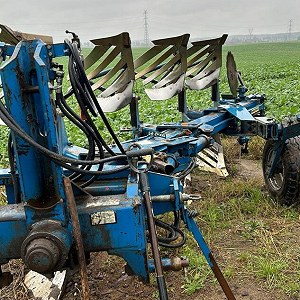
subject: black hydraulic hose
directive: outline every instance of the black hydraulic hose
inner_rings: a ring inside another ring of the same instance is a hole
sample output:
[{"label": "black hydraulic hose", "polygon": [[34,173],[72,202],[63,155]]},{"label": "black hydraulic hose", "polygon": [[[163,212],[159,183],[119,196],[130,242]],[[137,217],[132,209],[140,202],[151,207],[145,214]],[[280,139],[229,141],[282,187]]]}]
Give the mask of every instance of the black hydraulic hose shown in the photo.
[{"label": "black hydraulic hose", "polygon": [[170,233],[168,236],[169,237],[164,237],[160,236],[158,237],[159,241],[166,242],[171,243],[169,242],[175,241],[178,237],[178,235],[172,227],[171,225],[164,222],[158,219],[155,219],[155,224],[156,226],[164,229]]},{"label": "black hydraulic hose", "polygon": [[[70,52],[72,52],[79,72],[77,72],[81,75],[81,79],[84,83],[85,88],[87,91],[84,91],[84,88],[81,87],[81,91],[82,89],[85,97],[85,92],[86,92],[89,99],[86,99],[86,96],[85,98],[88,105],[90,106],[90,101],[92,101],[96,107],[96,108],[109,132],[116,144],[122,153],[124,154],[125,152],[121,144],[116,136],[100,106],[96,97],[94,93],[86,76],[81,60],[79,56],[78,50],[76,45],[73,45],[73,50],[75,50]],[[107,150],[110,152],[111,150],[112,149]]]},{"label": "black hydraulic hose", "polygon": [[[99,141],[95,135],[94,131],[70,108],[67,104],[63,96],[61,94],[61,98],[59,102],[58,100],[58,105],[62,111],[69,119],[70,116],[75,125],[82,129],[87,131],[88,135],[93,135],[93,139],[94,138],[96,143],[99,150],[100,156],[101,158],[105,156],[103,151],[101,142]],[[83,187],[82,188],[86,187],[92,183],[97,179],[97,178],[96,174],[88,180],[79,186]],[[75,177],[74,173],[75,174],[79,174],[75,172],[68,177],[74,181],[77,181],[83,177],[84,175],[85,174],[81,173]],[[99,164],[98,169],[98,171],[101,171],[103,167],[103,164]]]},{"label": "black hydraulic hose", "polygon": [[96,131],[87,123],[80,118],[70,107],[65,100],[65,98],[63,95],[60,100],[65,109],[73,116],[73,118],[77,120],[82,126],[86,128],[86,129],[91,135],[95,141],[99,151],[100,158],[103,158],[104,156],[104,152],[102,148],[103,143],[101,142],[104,141],[101,136],[100,136],[96,133],[99,133],[97,129],[96,130]]},{"label": "black hydraulic hose", "polygon": [[20,203],[21,201],[19,184],[18,177],[16,173],[15,162],[14,150],[12,146],[12,137],[11,133],[9,133],[8,142],[8,148],[7,146],[9,160],[11,177],[12,177],[13,188],[15,200],[15,203]]},{"label": "black hydraulic hose", "polygon": [[194,159],[192,158],[190,163],[186,169],[180,173],[179,177],[178,175],[179,180],[181,180],[189,174],[190,174],[196,165],[196,163]]},{"label": "black hydraulic hose", "polygon": [[[168,248],[179,248],[183,246],[185,244],[186,240],[186,236],[184,232],[178,228],[172,225],[166,223],[160,220],[156,219],[155,220],[155,225],[158,227],[160,227],[170,232],[170,233],[169,237],[164,237],[158,236],[158,241],[159,245]],[[170,243],[178,239],[179,235],[181,236],[181,241],[176,243]]]},{"label": "black hydraulic hose", "polygon": [[125,151],[110,125],[99,103],[98,102],[96,97],[86,76],[80,57],[78,51],[77,44],[71,44],[69,40],[65,40],[65,42],[68,46],[72,55],[73,55],[75,61],[85,86],[97,110],[103,121],[114,141],[122,153],[125,154]]},{"label": "black hydraulic hose", "polygon": [[68,71],[71,84],[73,90],[76,98],[79,103],[82,104],[82,102],[84,107],[88,107],[91,112],[95,117],[97,115],[96,114],[92,105],[92,101],[89,95],[86,90],[85,86],[83,85],[82,80],[79,76],[80,74],[77,67],[76,66],[73,55],[69,57]]},{"label": "black hydraulic hose", "polygon": [[[86,94],[83,90],[83,88],[80,83],[80,80],[76,77],[78,76],[75,75],[79,73],[74,70],[76,69],[72,69],[72,65],[74,68],[74,63],[72,57],[70,57],[69,70],[69,74],[70,80],[74,93],[79,105],[85,116],[86,117],[89,124],[92,128],[94,130],[95,134],[100,141],[104,148],[112,155],[117,155],[110,148],[102,137],[91,118],[88,113],[86,109],[86,103],[87,103],[91,103],[90,102],[90,98],[89,100]],[[77,85],[78,87],[80,86],[82,88],[78,89],[77,90]],[[82,98],[86,100],[85,103],[82,99]],[[89,104],[89,108],[90,107],[92,106]]]},{"label": "black hydraulic hose", "polygon": [[[74,93],[80,107],[84,114],[87,119],[84,123],[80,118],[68,105],[63,96],[61,99],[62,103],[65,107],[73,116],[75,118],[80,122],[87,126],[93,134],[99,150],[100,157],[104,157],[104,154],[102,146],[112,155],[116,155],[109,147],[104,140],[87,112],[85,104],[90,102],[88,98],[88,94],[84,93],[83,88],[76,88],[82,85],[79,78],[78,78],[75,66],[74,61],[70,55],[69,69],[69,73],[71,84],[73,89],[74,90],[68,94],[71,95],[73,91]],[[82,189],[83,188],[91,184],[97,177],[95,175],[81,185]],[[81,178],[83,174],[75,177],[73,180],[76,180]],[[102,166],[99,165],[98,171],[102,169]],[[91,108],[90,104],[88,108]],[[81,99],[85,99],[85,102],[83,100]]]},{"label": "black hydraulic hose", "polygon": [[178,211],[174,211],[174,221],[173,226],[177,228],[179,228],[180,222],[180,216]]},{"label": "black hydraulic hose", "polygon": [[[121,167],[112,170],[100,171],[94,171],[81,169],[67,164],[71,161],[77,162],[79,161],[86,162],[81,160],[74,160],[57,154],[57,153],[53,152],[42,146],[37,143],[30,137],[20,128],[13,123],[7,117],[0,108],[0,117],[8,127],[12,130],[23,139],[34,147],[40,152],[47,157],[52,160],[57,164],[65,168],[75,172],[91,175],[104,175],[113,174],[117,172],[123,171],[128,169],[130,165],[125,165]],[[102,158],[101,163],[110,161],[115,160],[122,157],[122,155],[103,159]],[[1,103],[0,106],[1,108]]]},{"label": "black hydraulic hose", "polygon": [[105,158],[98,160],[79,160],[69,158],[58,154],[42,146],[30,137],[15,121],[10,115],[1,101],[0,102],[0,115],[1,119],[5,122],[8,127],[16,133],[23,139],[38,150],[40,152],[47,156],[53,160],[64,163],[68,163],[78,165],[95,165],[112,161],[121,160],[125,161],[128,157],[125,155],[121,155]]},{"label": "black hydraulic hose", "polygon": [[[100,143],[98,146],[97,141],[94,140],[93,135],[91,131],[84,121],[79,118],[80,117],[76,115],[76,113],[68,106],[63,105],[66,104],[63,100],[63,96],[61,93],[57,93],[56,102],[56,103],[64,115],[75,125],[85,134],[88,140],[89,146],[89,150],[87,157],[91,157],[93,160],[95,156],[95,141],[98,147],[102,145]],[[101,159],[105,155],[100,155]],[[88,154],[91,152],[93,152],[93,154]],[[102,149],[101,146],[100,149]]]},{"label": "black hydraulic hose", "polygon": [[[93,159],[95,158],[95,143],[90,133],[82,123],[73,116],[69,112],[62,104],[60,99],[64,97],[61,93],[57,93],[56,96],[56,103],[64,115],[80,129],[86,136],[88,140],[89,146],[88,154],[87,155],[86,160]],[[75,172],[68,177],[74,181],[75,181],[79,180],[83,175],[76,172]],[[90,169],[91,166],[81,166],[80,169]],[[103,164],[99,164],[98,170],[100,170],[103,168]]]},{"label": "black hydraulic hose", "polygon": [[129,165],[125,165],[121,167],[115,168],[112,170],[100,171],[96,171],[81,169],[77,167],[72,166],[62,162],[56,161],[55,162],[60,165],[66,169],[68,169],[74,172],[76,172],[89,175],[106,175],[113,174],[129,169]]},{"label": "black hydraulic hose", "polygon": [[[80,93],[77,91],[76,86],[76,81],[78,84],[78,79],[76,79],[76,75],[74,78],[74,74],[69,70],[69,73],[70,79],[75,95],[76,98],[80,107],[84,114],[90,127],[92,128],[94,133],[96,137],[101,143],[104,148],[112,155],[116,155],[110,148],[102,137],[92,120],[88,113],[84,102],[82,102]],[[74,88],[73,86],[74,84]]]}]

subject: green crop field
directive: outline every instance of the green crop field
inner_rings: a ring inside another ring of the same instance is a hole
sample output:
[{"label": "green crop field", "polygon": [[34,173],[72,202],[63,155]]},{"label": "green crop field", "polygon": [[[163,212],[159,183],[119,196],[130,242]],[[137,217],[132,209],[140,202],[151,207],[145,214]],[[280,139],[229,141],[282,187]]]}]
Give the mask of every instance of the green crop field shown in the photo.
[{"label": "green crop field", "polygon": [[[238,69],[241,73],[250,94],[255,93],[266,94],[267,98],[266,104],[268,115],[280,120],[286,116],[295,114],[299,112],[300,94],[300,42],[292,42],[288,43],[267,43],[243,45],[233,45],[225,46],[223,52],[223,69],[220,80],[221,84],[220,89],[222,93],[229,94],[229,89],[226,76],[226,57],[227,51],[231,51],[234,55]],[[144,93],[144,88],[139,80],[135,85],[134,92],[141,97],[140,106],[140,116],[142,121],[150,123],[154,123],[169,122],[179,120],[180,116],[177,110],[177,101],[175,98],[167,101],[150,101]],[[188,105],[192,108],[208,108],[211,104],[209,91],[188,91],[187,92]],[[129,108],[127,107],[119,112],[108,114],[114,129],[117,130],[121,127],[128,127],[129,123]],[[147,49],[139,48],[134,48],[134,58],[139,56]],[[100,121],[98,125],[102,130],[103,128]],[[80,139],[80,134],[76,140]],[[127,138],[126,134],[123,138]]]},{"label": "green crop field", "polygon": [[[299,111],[300,93],[300,42],[291,42],[287,43],[266,43],[243,45],[230,45],[224,47],[223,70],[221,76],[221,93],[229,93],[225,69],[227,51],[232,51],[235,57],[238,68],[241,72],[246,85],[249,89],[249,93],[263,93],[267,95],[267,100],[266,102],[268,115],[273,116],[280,120],[282,118],[291,114],[295,114]],[[138,80],[135,84],[134,90],[137,95],[141,97],[140,106],[140,117],[142,121],[150,123],[170,122],[171,121],[179,120],[180,116],[177,110],[177,102],[175,98],[167,101],[150,101],[145,95],[142,84]],[[189,107],[194,108],[204,108],[209,107],[211,103],[208,92],[187,91],[187,96]],[[113,127],[117,132],[120,128],[129,127],[129,108],[127,107],[118,112],[107,114]],[[70,134],[70,140],[82,146],[86,146],[86,141],[82,134],[67,123],[67,127]],[[6,157],[6,143],[2,142],[0,152],[0,165],[7,165],[8,161]],[[140,55],[147,49],[139,48],[134,48],[134,58]],[[104,127],[101,121],[96,119],[99,130],[109,139],[104,130]],[[7,136],[7,130],[2,127],[0,133],[1,140],[4,141]],[[58,60],[65,65],[65,70],[67,70],[67,58]],[[124,140],[129,136],[123,134],[119,137]],[[69,83],[66,79],[64,85],[66,91]],[[88,53],[87,49],[84,53]]]},{"label": "green crop field", "polygon": [[[248,88],[250,93],[265,93],[267,96],[266,104],[268,109],[268,114],[274,116],[279,119],[290,114],[295,114],[299,112],[300,78],[300,42],[290,42],[288,43],[272,43],[244,45],[226,46],[224,51],[232,51],[236,59],[237,67],[242,73],[245,83]],[[226,78],[223,78],[223,84]]]},{"label": "green crop field", "polygon": [[[209,244],[215,252],[221,267],[231,284],[251,289],[261,288],[260,296],[246,299],[300,299],[300,249],[299,208],[289,208],[280,206],[272,201],[264,188],[262,179],[255,176],[244,175],[240,176],[237,171],[237,166],[229,159],[231,176],[221,181],[215,176],[204,174],[196,170],[194,174],[194,192],[200,192],[203,200],[194,204],[200,213],[196,220]],[[238,68],[250,93],[266,94],[267,114],[280,120],[288,116],[300,113],[300,42],[289,42],[287,43],[266,43],[243,45],[226,45],[223,49],[223,68],[220,87],[221,93],[229,94],[225,71],[227,51],[232,51]],[[190,258],[190,272],[181,281],[178,287],[183,294],[182,299],[222,299],[220,298],[205,298],[200,292],[217,289],[216,281],[207,266],[196,245],[190,240],[183,248],[179,254]],[[180,120],[176,99],[165,101],[150,101],[145,95],[141,82],[136,82],[134,89],[135,94],[141,97],[140,106],[140,117],[144,122],[155,123]],[[188,107],[199,108],[208,108],[211,104],[209,91],[198,92],[187,90]],[[107,114],[108,118],[117,133],[121,127],[129,127],[129,108],[126,107],[119,112]],[[0,166],[8,166],[7,143],[8,129],[2,126],[0,130]],[[71,141],[82,146],[86,146],[86,141],[82,134],[67,122],[67,129]],[[231,141],[225,140],[224,142],[228,157],[232,157],[232,146],[239,148]],[[261,153],[262,140],[254,141],[250,150]],[[147,49],[138,48],[133,50],[135,58]],[[104,126],[100,120],[94,119],[100,131],[104,131]],[[120,132],[120,138],[124,140],[129,136]],[[59,59],[63,64],[67,66],[67,59]],[[65,79],[64,90],[66,91],[69,83]],[[70,99],[72,106],[77,107],[74,100]],[[109,134],[103,133],[109,143]],[[259,154],[255,165],[259,167]],[[153,292],[155,297],[155,284],[153,284]],[[189,298],[193,294],[198,298]]]}]

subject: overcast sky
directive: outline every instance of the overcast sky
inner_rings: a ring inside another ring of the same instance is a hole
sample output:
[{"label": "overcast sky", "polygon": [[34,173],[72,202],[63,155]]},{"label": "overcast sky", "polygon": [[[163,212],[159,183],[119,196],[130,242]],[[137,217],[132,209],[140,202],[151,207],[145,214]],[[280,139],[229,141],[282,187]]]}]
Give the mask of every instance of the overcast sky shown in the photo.
[{"label": "overcast sky", "polygon": [[67,29],[75,31],[84,41],[91,39],[117,34],[123,31],[129,31],[132,40],[144,40],[144,10],[147,10],[149,38],[153,39],[186,33],[190,33],[192,38],[214,37],[226,33],[231,35],[238,34],[248,34],[252,30],[252,34],[288,32],[290,19],[292,22],[292,32],[300,31],[300,0],[196,0],[174,0],[142,0],[136,1],[108,0],[91,0],[81,1],[75,0],[71,1],[57,0],[48,1],[42,0],[31,0],[23,1],[11,0],[9,1],[2,1],[0,11],[0,22],[9,26],[14,30],[51,35],[55,38],[56,42],[62,42],[65,37],[64,31]]}]

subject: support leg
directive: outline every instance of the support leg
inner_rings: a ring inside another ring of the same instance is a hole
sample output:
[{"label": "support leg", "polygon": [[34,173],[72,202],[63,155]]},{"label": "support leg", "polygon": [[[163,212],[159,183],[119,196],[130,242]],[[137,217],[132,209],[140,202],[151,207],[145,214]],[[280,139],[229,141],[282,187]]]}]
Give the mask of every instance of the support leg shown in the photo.
[{"label": "support leg", "polygon": [[195,222],[187,209],[183,210],[184,221],[186,224],[188,229],[193,235],[205,257],[209,265],[216,277],[218,281],[228,300],[236,300],[236,299],[231,290],[226,280],[223,275],[214,258],[199,229],[196,223]]}]

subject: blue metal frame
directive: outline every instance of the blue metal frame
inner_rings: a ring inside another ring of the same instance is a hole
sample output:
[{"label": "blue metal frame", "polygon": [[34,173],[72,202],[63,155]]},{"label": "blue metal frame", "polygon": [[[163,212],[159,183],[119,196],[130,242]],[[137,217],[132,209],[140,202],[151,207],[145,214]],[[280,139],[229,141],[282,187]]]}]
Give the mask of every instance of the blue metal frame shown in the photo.
[{"label": "blue metal frame", "polygon": [[[63,244],[61,251],[69,251],[72,243],[72,229],[62,179],[70,173],[46,158],[19,136],[12,132],[14,150],[21,190],[22,203],[16,204],[14,199],[10,169],[1,170],[0,183],[5,186],[8,193],[8,205],[0,207],[0,228],[2,233],[0,237],[1,248],[0,253],[0,264],[6,263],[9,259],[23,257],[25,260],[31,240],[46,233],[42,229],[45,224],[52,226],[53,222],[59,221],[58,235],[50,237]],[[51,68],[52,58],[69,54],[63,44],[48,46],[39,40],[30,42],[21,42],[15,47],[0,45],[4,55],[12,56],[0,69],[7,109],[23,130],[36,141],[52,151],[73,158],[80,158],[87,150],[69,144],[67,138],[63,121],[60,115],[57,115],[49,86],[55,75]],[[132,177],[128,171],[123,171],[116,174],[99,176],[95,183],[86,190],[95,196],[81,195],[77,206],[84,247],[86,252],[105,250],[112,254],[119,255],[126,260],[131,271],[145,281],[148,281],[147,245],[145,233],[147,228],[144,207],[137,177]],[[179,170],[189,163],[189,156],[194,156],[211,141],[205,137],[176,137],[177,131],[167,138],[152,137],[144,141],[145,147],[151,147],[158,151],[166,151],[173,154],[172,159],[181,162]],[[184,205],[180,198],[182,187],[178,180],[172,176],[149,172],[149,182],[152,195],[174,195],[174,200],[161,203],[154,203],[153,208],[155,215],[178,210]],[[118,166],[114,163],[104,165],[106,169],[113,169]],[[74,186],[74,195],[81,191]],[[100,220],[106,214],[110,215],[108,219]],[[128,146],[135,141],[128,141]]]},{"label": "blue metal frame", "polygon": [[[32,146],[12,131],[13,146],[20,186],[21,203],[16,203],[10,169],[0,169],[0,184],[6,187],[8,205],[0,207],[0,265],[11,259],[22,257],[27,264],[32,265],[28,258],[35,255],[31,242],[36,239],[43,242],[43,236],[48,234],[54,248],[67,255],[65,260],[71,255],[71,247],[73,243],[72,228],[62,177],[68,176],[70,172],[46,158]],[[145,281],[149,280],[148,274],[154,269],[148,257],[146,232],[148,228],[143,198],[139,186],[138,177],[128,170],[113,174],[101,175],[84,192],[77,186],[73,184],[73,192],[76,197],[78,214],[85,252],[104,251],[123,257],[128,264],[128,269]],[[37,142],[52,151],[70,158],[79,159],[88,151],[85,149],[69,144],[62,116],[57,113],[52,94],[51,84],[55,78],[55,73],[52,69],[52,58],[70,55],[65,44],[46,45],[40,40],[27,42],[21,42],[15,47],[0,43],[1,54],[3,58],[10,57],[0,69],[6,106],[11,116],[28,135]],[[132,144],[137,144],[142,148],[152,148],[156,152],[163,152],[169,155],[168,160],[175,168],[174,173],[185,170],[193,158],[203,149],[211,145],[214,135],[221,133],[240,136],[259,135],[267,139],[278,140],[277,151],[274,155],[280,155],[284,143],[286,139],[299,133],[300,129],[298,124],[285,128],[263,117],[264,110],[263,97],[257,95],[246,97],[241,89],[239,99],[220,99],[214,107],[201,111],[189,111],[184,108],[188,121],[148,126],[137,125],[141,130],[141,136],[134,135],[134,139],[123,143],[124,149],[129,149]],[[153,211],[155,216],[170,212],[180,211],[184,222],[193,234],[208,263],[212,267],[211,253],[198,228],[185,206],[182,184],[177,177],[150,171],[148,175],[151,194],[154,198],[161,196],[171,196],[167,201],[153,201]],[[117,163],[106,163],[103,170],[113,170],[121,166]],[[61,261],[52,268],[62,268],[65,261]],[[118,154],[119,149],[115,146],[110,147]],[[49,263],[46,258],[40,265]],[[89,179],[89,175],[85,175],[83,180]],[[97,170],[97,166],[93,166],[91,170]]]}]

